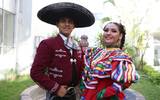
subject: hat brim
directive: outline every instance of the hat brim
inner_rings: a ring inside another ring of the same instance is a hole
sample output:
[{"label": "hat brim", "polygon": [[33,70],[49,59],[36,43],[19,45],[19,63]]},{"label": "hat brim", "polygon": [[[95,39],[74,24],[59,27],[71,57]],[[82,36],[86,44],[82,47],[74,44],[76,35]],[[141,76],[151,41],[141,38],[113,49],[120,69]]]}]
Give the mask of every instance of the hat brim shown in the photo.
[{"label": "hat brim", "polygon": [[75,27],[87,27],[92,25],[93,23],[94,25],[95,20],[94,16],[89,10],[82,6],[74,3],[64,2],[60,2],[62,3],[55,3],[47,6],[43,8],[39,11],[37,15],[39,19],[50,24],[56,25],[56,24],[59,19],[60,18],[64,17],[68,17],[72,19],[75,23]]}]

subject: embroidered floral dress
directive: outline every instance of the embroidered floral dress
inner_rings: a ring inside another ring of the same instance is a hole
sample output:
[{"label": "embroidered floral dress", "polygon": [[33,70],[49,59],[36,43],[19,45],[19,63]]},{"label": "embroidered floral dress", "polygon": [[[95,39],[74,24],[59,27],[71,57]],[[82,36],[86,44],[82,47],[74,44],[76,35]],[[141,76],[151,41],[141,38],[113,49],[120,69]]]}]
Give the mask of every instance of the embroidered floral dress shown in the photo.
[{"label": "embroidered floral dress", "polygon": [[98,48],[90,48],[85,51],[84,62],[85,60],[85,65],[84,70],[82,73],[82,85],[81,83],[82,93],[81,100],[124,100],[125,98],[124,94],[122,91],[130,86],[132,82],[133,83],[136,82],[139,78],[139,76],[135,69],[135,67],[129,55],[128,55],[121,50],[117,48],[106,49]]}]

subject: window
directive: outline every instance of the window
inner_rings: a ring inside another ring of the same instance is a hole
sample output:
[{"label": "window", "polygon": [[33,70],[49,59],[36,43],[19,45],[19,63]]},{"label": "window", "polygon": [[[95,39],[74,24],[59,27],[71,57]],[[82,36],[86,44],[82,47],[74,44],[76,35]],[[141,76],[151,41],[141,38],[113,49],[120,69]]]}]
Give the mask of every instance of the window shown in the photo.
[{"label": "window", "polygon": [[4,42],[3,40],[5,48],[4,49],[4,53],[8,52],[8,51],[14,47],[14,15],[13,14],[8,12],[4,12],[5,16],[4,14]]},{"label": "window", "polygon": [[1,55],[2,45],[2,40],[3,38],[2,39],[3,35],[2,32],[3,34],[3,20],[2,9],[0,9],[0,53]]},{"label": "window", "polygon": [[6,53],[11,50],[14,46],[14,19],[15,15],[7,11],[1,9],[0,18],[0,49],[1,53],[5,54]]},{"label": "window", "polygon": [[154,62],[154,66],[160,66],[160,46],[156,46],[155,49],[154,56],[155,54]]}]

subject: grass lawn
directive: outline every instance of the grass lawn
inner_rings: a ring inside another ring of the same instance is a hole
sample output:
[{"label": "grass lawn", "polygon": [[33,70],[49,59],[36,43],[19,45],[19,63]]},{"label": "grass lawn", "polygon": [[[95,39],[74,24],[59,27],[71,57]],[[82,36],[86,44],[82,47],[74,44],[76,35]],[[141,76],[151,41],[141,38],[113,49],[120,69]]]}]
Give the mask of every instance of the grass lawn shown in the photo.
[{"label": "grass lawn", "polygon": [[[5,81],[7,80],[0,81],[0,100],[19,100],[20,98],[20,93],[25,89],[30,86],[34,84],[34,83],[30,78],[29,76],[25,76],[21,77],[13,81]],[[141,77],[138,83],[134,84],[133,84],[131,88],[139,92],[143,95],[144,95],[145,99],[148,100],[160,100],[160,86],[156,85],[152,83],[146,78],[145,77]],[[140,75],[142,76],[142,74]]]},{"label": "grass lawn", "polygon": [[34,82],[27,76],[22,76],[24,77],[19,77],[19,78],[13,81],[9,81],[8,79],[8,81],[4,80],[0,81],[0,100],[19,100],[20,98],[20,93],[26,88],[34,84]]},{"label": "grass lawn", "polygon": [[[160,86],[154,84],[150,82],[148,78],[145,77],[141,77],[138,83],[137,83],[133,85],[132,86],[131,88],[139,92],[144,96],[146,100],[160,100]],[[142,76],[142,74],[140,75]]]}]

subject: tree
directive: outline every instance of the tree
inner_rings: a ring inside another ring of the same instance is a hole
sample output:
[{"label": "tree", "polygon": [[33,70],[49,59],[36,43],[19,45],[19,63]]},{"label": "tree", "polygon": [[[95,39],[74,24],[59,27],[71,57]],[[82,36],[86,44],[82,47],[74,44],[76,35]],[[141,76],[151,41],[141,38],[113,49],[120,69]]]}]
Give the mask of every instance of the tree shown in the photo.
[{"label": "tree", "polygon": [[[136,66],[140,69],[143,69],[144,62],[143,60],[146,50],[148,46],[148,42],[150,38],[149,37],[150,34],[149,30],[145,29],[142,29],[142,27],[147,19],[150,21],[149,18],[150,18],[149,15],[151,14],[149,14],[154,5],[150,5],[159,2],[156,0],[148,0],[148,2],[144,1],[134,0],[125,0],[125,4],[123,0],[107,0],[103,2],[105,3],[103,4],[112,4],[112,7],[117,11],[116,15],[111,15],[101,19],[102,24],[103,23],[107,21],[114,20],[113,18],[119,18],[119,22],[120,22],[123,24],[125,24],[127,31],[128,34],[126,40],[128,48],[129,47],[133,47],[137,50],[132,50],[136,52],[135,54],[139,54],[138,56],[140,60],[138,66]],[[102,39],[102,33],[99,33],[98,37],[97,35],[98,45],[102,47],[103,47],[103,42],[100,40],[98,39]],[[142,8],[142,5],[140,4],[147,5]],[[110,10],[112,9],[107,8]],[[135,60],[137,59],[136,57]]]}]

